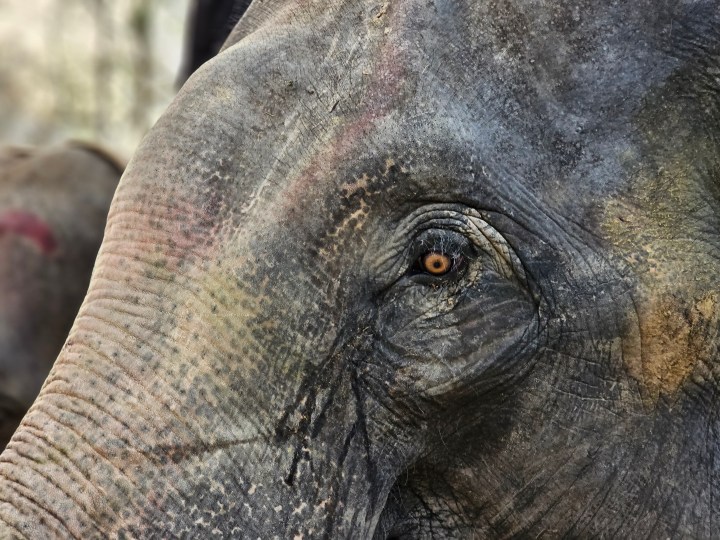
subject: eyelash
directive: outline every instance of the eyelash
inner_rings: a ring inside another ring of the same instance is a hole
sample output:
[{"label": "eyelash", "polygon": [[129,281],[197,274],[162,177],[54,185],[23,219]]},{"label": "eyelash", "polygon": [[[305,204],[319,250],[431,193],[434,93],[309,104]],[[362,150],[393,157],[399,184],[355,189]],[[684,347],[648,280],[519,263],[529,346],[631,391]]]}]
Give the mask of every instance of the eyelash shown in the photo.
[{"label": "eyelash", "polygon": [[467,258],[462,245],[458,242],[446,237],[442,236],[431,242],[421,238],[418,242],[418,247],[415,251],[416,255],[409,270],[409,274],[427,279],[438,280],[456,277],[465,269]]}]

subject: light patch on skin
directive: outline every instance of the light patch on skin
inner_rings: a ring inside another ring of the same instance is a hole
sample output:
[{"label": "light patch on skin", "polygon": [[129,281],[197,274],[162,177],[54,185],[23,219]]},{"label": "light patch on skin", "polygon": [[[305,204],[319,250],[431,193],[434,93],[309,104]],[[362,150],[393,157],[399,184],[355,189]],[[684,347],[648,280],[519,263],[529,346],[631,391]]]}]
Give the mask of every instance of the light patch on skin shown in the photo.
[{"label": "light patch on skin", "polygon": [[212,89],[213,97],[219,101],[219,102],[229,106],[234,104],[235,98],[235,94],[234,90],[226,86],[218,85]]},{"label": "light patch on skin", "polygon": [[307,506],[307,503],[303,502],[300,505],[293,510],[293,515],[300,515]]},{"label": "light patch on skin", "polygon": [[[352,234],[358,234],[362,232],[371,209],[367,199],[378,193],[370,188],[379,180],[376,176],[370,177],[366,172],[351,183],[343,187],[340,194],[341,198],[348,202],[357,198],[357,208],[345,216],[342,222],[326,235],[327,240],[319,251],[321,256],[329,258],[342,251],[342,246],[333,239],[346,237],[349,230]],[[395,161],[388,157],[385,161],[385,168],[381,176],[386,179],[395,165]],[[407,172],[405,168],[400,167],[398,172],[403,173]]]},{"label": "light patch on skin", "polygon": [[631,376],[641,382],[647,394],[644,398],[652,403],[656,403],[660,396],[673,396],[691,375],[697,362],[709,359],[715,349],[711,335],[720,322],[718,314],[718,293],[710,292],[701,297],[688,300],[675,295],[665,294],[651,297],[637,305],[638,331],[634,338],[624,340],[623,355],[627,369]]},{"label": "light patch on skin", "polygon": [[362,231],[364,223],[364,217],[369,213],[369,206],[365,200],[366,199],[360,199],[360,207],[345,218],[336,231],[329,236],[332,237],[337,236],[338,232],[345,230],[347,228],[351,228],[357,231]]},{"label": "light patch on skin", "polygon": [[604,231],[632,275],[637,278],[631,308],[622,338],[623,346],[623,362],[630,376],[638,381],[643,401],[651,408],[662,397],[674,399],[688,379],[711,367],[717,349],[720,324],[719,284],[715,272],[717,261],[712,245],[703,238],[704,232],[697,229],[697,213],[702,210],[693,161],[679,153],[668,157],[663,166],[652,172],[644,171],[638,177],[631,196],[610,200],[605,208]]}]

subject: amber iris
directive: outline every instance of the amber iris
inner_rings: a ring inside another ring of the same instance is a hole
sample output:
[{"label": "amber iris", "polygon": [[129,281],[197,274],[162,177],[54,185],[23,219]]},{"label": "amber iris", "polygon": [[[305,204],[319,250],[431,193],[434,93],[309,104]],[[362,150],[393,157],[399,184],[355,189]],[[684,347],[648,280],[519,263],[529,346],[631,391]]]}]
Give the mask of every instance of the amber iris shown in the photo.
[{"label": "amber iris", "polygon": [[430,252],[423,256],[421,260],[423,270],[433,275],[439,276],[448,273],[452,268],[452,259],[448,256],[439,252]]}]

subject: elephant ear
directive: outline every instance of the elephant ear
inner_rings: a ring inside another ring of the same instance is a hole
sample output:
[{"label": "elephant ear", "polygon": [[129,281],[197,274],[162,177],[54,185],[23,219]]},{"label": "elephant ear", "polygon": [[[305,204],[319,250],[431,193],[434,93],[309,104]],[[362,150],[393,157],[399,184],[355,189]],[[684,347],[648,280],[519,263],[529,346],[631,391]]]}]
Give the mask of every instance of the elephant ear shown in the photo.
[{"label": "elephant ear", "polygon": [[127,160],[112,152],[104,147],[92,142],[79,140],[70,140],[67,144],[68,147],[82,150],[102,160],[108,165],[117,173],[118,177],[123,174],[127,164]]},{"label": "elephant ear", "polygon": [[186,36],[184,62],[179,75],[177,83],[179,87],[204,63],[215,56],[221,49],[225,41],[250,4],[252,0],[194,0],[191,4],[186,26]]},{"label": "elephant ear", "polygon": [[251,0],[248,4],[246,11],[242,16],[237,19],[220,50],[221,51],[228,49],[269,21],[276,14],[296,5],[282,0]]}]

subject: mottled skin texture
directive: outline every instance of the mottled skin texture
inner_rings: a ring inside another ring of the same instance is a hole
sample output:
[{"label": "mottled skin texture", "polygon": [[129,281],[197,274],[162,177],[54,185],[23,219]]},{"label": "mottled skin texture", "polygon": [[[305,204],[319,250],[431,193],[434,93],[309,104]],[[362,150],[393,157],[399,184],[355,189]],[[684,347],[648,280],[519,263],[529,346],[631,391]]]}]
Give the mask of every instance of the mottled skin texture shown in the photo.
[{"label": "mottled skin texture", "polygon": [[91,272],[101,241],[108,209],[122,171],[122,164],[101,149],[77,143],[42,149],[10,147],[0,148],[0,444],[3,448],[22,417],[32,403],[60,350],[85,295]]},{"label": "mottled skin texture", "polygon": [[[255,1],[229,38],[224,51],[194,75],[136,153],[119,187],[88,296],[61,354],[36,402],[0,459],[0,517],[7,535],[142,538],[221,535],[254,538],[593,537],[623,538],[714,537],[718,529],[718,261],[719,2],[575,2],[398,0],[391,2]],[[443,279],[416,272],[418,256],[438,250],[466,258],[466,266]]]}]

